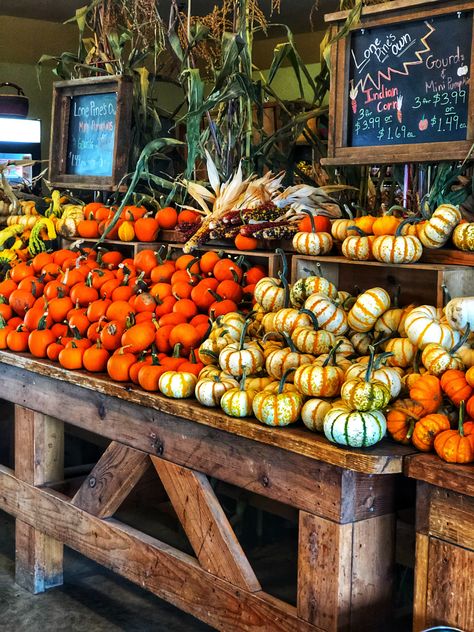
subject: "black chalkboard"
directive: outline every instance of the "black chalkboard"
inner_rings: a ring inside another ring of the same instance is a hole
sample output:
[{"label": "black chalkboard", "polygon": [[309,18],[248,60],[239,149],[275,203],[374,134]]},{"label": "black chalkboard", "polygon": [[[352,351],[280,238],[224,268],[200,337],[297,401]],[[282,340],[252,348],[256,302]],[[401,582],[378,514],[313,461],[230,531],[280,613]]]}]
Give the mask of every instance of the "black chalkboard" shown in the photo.
[{"label": "black chalkboard", "polygon": [[90,176],[107,177],[112,175],[113,167],[115,140],[115,128],[117,105],[117,94],[113,92],[72,96],[70,105],[66,167],[65,173],[80,176]]},{"label": "black chalkboard", "polygon": [[466,141],[468,136],[470,64],[473,32],[473,11],[461,11],[453,13],[359,30],[352,33],[348,47],[349,63],[347,94],[347,147],[360,147],[458,141]]}]

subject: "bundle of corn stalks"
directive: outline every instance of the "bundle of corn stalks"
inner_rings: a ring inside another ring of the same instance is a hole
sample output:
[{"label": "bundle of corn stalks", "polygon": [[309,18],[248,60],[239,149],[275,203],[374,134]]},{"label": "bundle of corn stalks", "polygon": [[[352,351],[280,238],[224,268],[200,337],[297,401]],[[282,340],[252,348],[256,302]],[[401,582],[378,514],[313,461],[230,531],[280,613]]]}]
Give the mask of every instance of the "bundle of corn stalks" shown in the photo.
[{"label": "bundle of corn stalks", "polygon": [[212,191],[198,182],[183,180],[182,184],[186,187],[188,193],[196,202],[200,209],[186,206],[203,214],[202,222],[197,230],[185,244],[183,250],[188,253],[209,239],[226,238],[233,238],[239,233],[265,239],[282,239],[291,237],[297,229],[297,223],[304,215],[305,210],[316,214],[334,218],[341,217],[341,210],[337,201],[330,195],[351,188],[344,185],[331,185],[320,187],[299,184],[283,189],[282,184],[284,173],[276,174],[269,172],[259,179],[253,175],[243,180],[241,164],[235,173],[227,182],[221,183],[217,169],[209,153],[206,153],[208,178]]}]

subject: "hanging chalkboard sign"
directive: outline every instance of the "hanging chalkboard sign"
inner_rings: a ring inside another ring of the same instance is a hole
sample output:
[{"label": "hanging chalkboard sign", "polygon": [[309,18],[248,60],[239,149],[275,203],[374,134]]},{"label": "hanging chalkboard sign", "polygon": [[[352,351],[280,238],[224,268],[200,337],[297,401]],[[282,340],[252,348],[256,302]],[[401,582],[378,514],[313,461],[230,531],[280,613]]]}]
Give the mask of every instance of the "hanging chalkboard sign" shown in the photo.
[{"label": "hanging chalkboard sign", "polygon": [[50,152],[50,179],[53,185],[74,188],[102,190],[112,190],[118,185],[127,171],[129,151],[132,87],[131,79],[124,77],[103,77],[54,83],[51,147]]},{"label": "hanging chalkboard sign", "polygon": [[[327,164],[433,161],[447,159],[464,159],[474,141],[474,90],[469,86],[474,69],[473,42],[474,2],[419,0],[410,0],[372,6],[363,10],[361,22],[333,46],[331,57],[332,63],[329,143]],[[344,22],[345,14],[340,13],[327,17],[336,23],[334,33]]]}]

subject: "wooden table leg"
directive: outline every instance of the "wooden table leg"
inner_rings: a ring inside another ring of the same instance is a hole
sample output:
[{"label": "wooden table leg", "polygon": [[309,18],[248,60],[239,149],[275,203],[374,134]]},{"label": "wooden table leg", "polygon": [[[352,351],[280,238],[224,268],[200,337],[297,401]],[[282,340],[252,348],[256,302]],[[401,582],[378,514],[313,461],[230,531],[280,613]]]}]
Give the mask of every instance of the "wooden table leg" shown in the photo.
[{"label": "wooden table leg", "polygon": [[[37,486],[63,478],[64,464],[64,422],[19,406],[15,406],[15,473],[16,477],[30,484]],[[44,592],[46,589],[63,584],[63,544],[39,531],[23,521],[16,519],[16,582],[25,589],[35,594]]]},{"label": "wooden table leg", "polygon": [[394,535],[395,519],[393,514],[387,514],[355,522],[337,523],[309,513],[300,511],[298,570],[298,615],[305,620],[329,632],[333,632],[384,629],[384,622],[390,617],[395,539]]}]

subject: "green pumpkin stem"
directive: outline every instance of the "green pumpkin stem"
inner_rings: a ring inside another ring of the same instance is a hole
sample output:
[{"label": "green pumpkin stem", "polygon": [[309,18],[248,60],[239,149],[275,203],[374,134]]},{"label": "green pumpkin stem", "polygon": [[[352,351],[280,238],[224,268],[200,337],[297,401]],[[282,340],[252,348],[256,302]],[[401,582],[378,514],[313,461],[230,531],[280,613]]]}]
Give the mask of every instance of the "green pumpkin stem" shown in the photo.
[{"label": "green pumpkin stem", "polygon": [[347,231],[354,231],[361,237],[367,237],[368,235],[367,233],[357,226],[355,225],[351,225],[353,226],[348,226]]},{"label": "green pumpkin stem", "polygon": [[376,348],[372,345],[369,345],[369,351],[370,355],[368,364],[367,369],[365,375],[365,382],[369,382],[373,373],[374,369],[374,364]]},{"label": "green pumpkin stem", "polygon": [[5,319],[1,314],[0,316],[0,329],[2,329],[6,327],[7,325],[7,323]]},{"label": "green pumpkin stem", "polygon": [[420,362],[422,354],[422,353],[421,349],[417,349],[413,361],[413,371],[416,375],[420,373]]},{"label": "green pumpkin stem", "polygon": [[464,435],[464,431],[465,409],[465,402],[463,399],[460,403],[459,413],[458,428],[460,436],[463,437]]},{"label": "green pumpkin stem", "polygon": [[[373,369],[375,371],[381,368],[382,364],[385,364],[386,360],[390,357],[394,355],[394,353],[392,352],[385,352],[375,356]],[[377,345],[373,345],[374,347]]]},{"label": "green pumpkin stem", "polygon": [[412,436],[414,431],[416,421],[418,421],[415,418],[411,417],[409,419],[410,424],[409,429],[406,435],[406,439],[411,439]]},{"label": "green pumpkin stem", "polygon": [[245,391],[245,386],[247,375],[247,369],[243,369],[242,378],[240,384],[240,391]]},{"label": "green pumpkin stem", "polygon": [[[399,237],[402,236],[402,230],[406,225],[419,223],[421,220],[421,218],[411,217],[402,221],[397,228],[395,232],[395,237]],[[391,208],[395,208],[397,207],[393,207]]]},{"label": "green pumpkin stem", "polygon": [[290,373],[296,371],[296,367],[291,367],[285,371],[280,380],[278,390],[278,394],[282,394],[285,383]]},{"label": "green pumpkin stem", "polygon": [[334,366],[335,364],[335,355],[337,351],[337,350],[344,341],[341,339],[333,346],[328,355],[322,366],[324,367],[328,366],[331,361]]},{"label": "green pumpkin stem", "polygon": [[180,357],[180,353],[182,348],[182,344],[180,343],[176,343],[174,346],[171,358],[178,358]]},{"label": "green pumpkin stem", "polygon": [[46,309],[43,314],[38,323],[37,329],[40,330],[45,330],[47,327],[47,322],[48,310]]},{"label": "green pumpkin stem", "polygon": [[319,324],[316,315],[311,311],[307,309],[303,308],[299,310],[300,315],[301,314],[305,314],[309,316],[315,330],[319,330]]},{"label": "green pumpkin stem", "polygon": [[460,340],[459,340],[457,344],[455,344],[449,352],[450,355],[453,355],[462,347],[469,337],[470,333],[470,323],[468,322],[464,333]]},{"label": "green pumpkin stem", "polygon": [[288,265],[286,255],[284,251],[280,248],[277,248],[275,252],[281,257],[282,265],[281,275],[286,278],[288,277]]},{"label": "green pumpkin stem", "polygon": [[444,282],[441,286],[443,298],[443,304],[445,305],[451,300],[451,296],[449,291],[445,283]]},{"label": "green pumpkin stem", "polygon": [[244,348],[245,338],[247,331],[248,328],[250,324],[250,319],[246,319],[246,320],[242,329],[239,342],[239,349],[241,352]]},{"label": "green pumpkin stem", "polygon": [[296,353],[298,353],[298,351],[293,342],[286,332],[282,332],[281,334],[283,337],[285,341],[287,347],[289,347],[291,352]]}]

